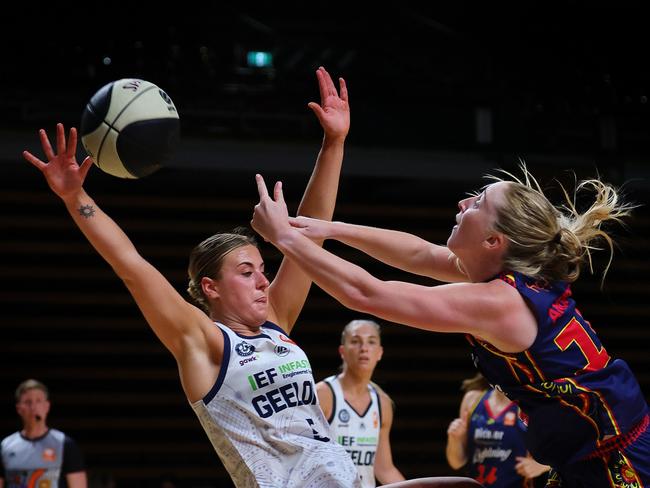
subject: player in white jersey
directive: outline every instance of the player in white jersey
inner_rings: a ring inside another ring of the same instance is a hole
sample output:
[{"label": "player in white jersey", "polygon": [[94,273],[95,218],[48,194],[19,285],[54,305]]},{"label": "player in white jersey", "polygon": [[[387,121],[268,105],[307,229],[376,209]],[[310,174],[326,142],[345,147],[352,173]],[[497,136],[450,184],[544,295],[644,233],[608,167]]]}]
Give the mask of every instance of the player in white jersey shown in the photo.
[{"label": "player in white jersey", "polygon": [[[282,358],[290,333],[307,296],[311,282],[297,265],[289,260],[283,260],[272,283],[265,276],[264,262],[253,238],[238,232],[213,235],[195,247],[190,255],[188,292],[201,308],[187,302],[157,269],[144,259],[118,225],[100,209],[82,187],[93,161],[88,157],[79,165],[76,160],[77,132],[72,128],[67,139],[63,125],[57,124],[55,152],[44,129],[39,135],[47,163],[25,150],[22,156],[41,171],[52,191],[61,198],[74,221],[92,245],[123,281],[154,332],[176,360],[183,389],[237,488],[351,488],[360,486],[359,476],[347,452],[328,436],[326,419],[316,413],[317,399],[309,395],[309,384],[315,383],[305,359],[275,365],[268,359],[270,351]],[[328,73],[321,67],[317,71],[322,104],[309,103],[325,132],[320,153],[297,213],[331,220],[337,193],[345,139],[349,128],[349,111],[346,84],[340,78],[340,96]],[[474,486],[463,480],[453,484],[413,480],[398,488],[421,488]],[[258,362],[270,364],[268,368],[247,370],[246,383],[234,371]],[[251,389],[259,389],[259,395],[250,399],[253,411],[242,408]],[[296,345],[286,355],[298,358],[303,354]],[[278,375],[293,381],[277,387]],[[283,332],[277,337],[267,331],[276,327]],[[270,338],[259,345],[257,338]],[[284,369],[296,367],[296,372]]]},{"label": "player in white jersey", "polygon": [[[287,486],[295,487],[312,486],[354,486],[357,480],[348,460],[341,460],[342,449],[331,438],[328,425],[319,406],[310,363],[304,352],[276,324],[265,322],[256,336],[242,336],[221,324],[217,324],[224,334],[225,344],[220,377],[210,393],[192,405],[209,437],[231,475],[243,486]],[[323,472],[323,463],[328,469]]]},{"label": "player in white jersey", "polygon": [[387,394],[371,381],[375,369],[383,353],[379,324],[371,320],[353,320],[343,328],[339,350],[342,361],[342,373],[331,376],[317,384],[318,394],[323,411],[332,429],[332,434],[339,444],[343,445],[351,457],[360,475],[364,487],[376,487],[376,479],[383,484],[404,480],[404,475],[394,466],[389,436],[393,418],[393,402]]},{"label": "player in white jersey", "polygon": [[[86,158],[80,166],[76,160],[77,132],[72,128],[67,139],[62,124],[57,124],[56,152],[43,129],[39,134],[47,163],[26,151],[22,155],[43,173],[52,191],[62,199],[74,221],[96,250],[112,267],[125,284],[154,332],[176,359],[183,389],[237,487],[347,488],[358,486],[358,474],[345,450],[328,437],[327,424],[318,408],[313,377],[305,355],[288,337],[308,294],[311,282],[291,260],[283,260],[272,283],[267,280],[262,258],[253,238],[239,233],[217,234],[201,242],[192,252],[188,271],[190,276],[189,293],[201,308],[187,302],[157,269],[141,257],[128,237],[95,203],[82,186],[93,160]],[[317,70],[321,103],[309,103],[324,130],[322,148],[297,213],[328,219],[333,215],[345,141],[349,128],[349,111],[346,84],[339,79],[340,94],[326,70],[322,67]]]}]

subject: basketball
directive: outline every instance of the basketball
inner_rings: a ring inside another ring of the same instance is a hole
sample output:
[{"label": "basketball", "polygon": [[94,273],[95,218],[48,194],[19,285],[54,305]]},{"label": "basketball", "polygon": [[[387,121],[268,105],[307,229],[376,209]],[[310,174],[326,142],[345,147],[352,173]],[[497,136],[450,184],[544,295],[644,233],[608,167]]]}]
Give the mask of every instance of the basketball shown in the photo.
[{"label": "basketball", "polygon": [[167,164],[172,159],[180,139],[180,129],[179,116],[174,104],[166,92],[151,82],[138,79],[120,79],[104,86],[93,95],[82,113],[80,128],[81,141],[87,153],[102,171],[121,178],[140,178],[151,174]]}]

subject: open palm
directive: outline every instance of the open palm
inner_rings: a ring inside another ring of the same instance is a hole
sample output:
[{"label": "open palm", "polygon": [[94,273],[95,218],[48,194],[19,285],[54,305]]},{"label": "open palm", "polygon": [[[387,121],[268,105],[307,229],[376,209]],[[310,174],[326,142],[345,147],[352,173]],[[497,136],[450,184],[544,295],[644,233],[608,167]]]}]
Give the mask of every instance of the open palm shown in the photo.
[{"label": "open palm", "polygon": [[75,128],[70,129],[69,137],[66,142],[64,126],[59,123],[56,129],[56,154],[44,129],[39,130],[39,136],[44,153],[47,159],[47,164],[28,151],[23,151],[23,157],[41,171],[53,192],[63,199],[78,192],[81,188],[92,163],[91,157],[86,157],[80,166],[77,162],[75,156],[77,144],[77,132]]},{"label": "open palm", "polygon": [[312,101],[308,105],[315,113],[326,135],[332,137],[345,137],[349,131],[350,123],[350,112],[348,100],[348,93],[345,81],[341,78],[339,79],[340,89],[340,96],[329,74],[322,66],[317,71],[321,101],[320,105]]}]

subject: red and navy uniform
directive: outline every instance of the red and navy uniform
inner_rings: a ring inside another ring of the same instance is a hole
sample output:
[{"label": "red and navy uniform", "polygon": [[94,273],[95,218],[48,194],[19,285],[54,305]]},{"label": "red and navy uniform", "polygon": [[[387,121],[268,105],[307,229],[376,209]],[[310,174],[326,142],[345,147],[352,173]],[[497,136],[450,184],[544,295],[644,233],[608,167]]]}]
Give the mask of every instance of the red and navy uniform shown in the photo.
[{"label": "red and navy uniform", "polygon": [[557,472],[549,476],[549,483],[558,482],[555,486],[598,487],[650,487],[650,433],[648,427],[648,407],[639,385],[628,365],[623,360],[611,358],[589,323],[577,309],[568,284],[563,282],[545,284],[516,272],[501,273],[499,278],[517,289],[536,316],[538,328],[536,339],[529,349],[519,353],[505,353],[478,338],[469,336],[475,364],[492,385],[517,402],[527,418],[526,446],[537,461],[551,465]]},{"label": "red and navy uniform", "polygon": [[518,414],[519,408],[513,401],[500,412],[492,412],[488,399],[494,390],[488,390],[482,397],[471,414],[468,428],[467,441],[467,451],[469,476],[475,479],[484,486],[490,488],[529,488],[533,486],[531,480],[527,481],[515,471],[516,457],[527,457],[527,451],[524,441],[525,426]]}]

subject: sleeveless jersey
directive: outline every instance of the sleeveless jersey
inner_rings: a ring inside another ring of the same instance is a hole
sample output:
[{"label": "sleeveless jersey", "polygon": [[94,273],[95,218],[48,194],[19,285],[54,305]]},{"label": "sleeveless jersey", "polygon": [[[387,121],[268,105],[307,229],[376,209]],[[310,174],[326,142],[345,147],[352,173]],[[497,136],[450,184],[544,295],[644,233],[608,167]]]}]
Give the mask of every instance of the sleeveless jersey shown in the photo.
[{"label": "sleeveless jersey", "polygon": [[337,375],[333,375],[324,380],[332,391],[333,397],[332,413],[328,420],[332,429],[332,434],[338,443],[342,445],[349,454],[359,473],[363,487],[375,487],[374,463],[381,425],[381,409],[379,395],[373,386],[367,385],[371,401],[365,412],[359,413],[345,400],[343,391]]},{"label": "sleeveless jersey", "polygon": [[216,383],[207,395],[191,405],[236,487],[301,488],[347,488],[359,486],[359,479],[355,468],[345,450],[332,439],[328,425],[318,403],[311,366],[304,352],[275,324],[266,322],[257,336],[241,336],[221,324],[216,323],[224,335],[224,350],[222,364]]},{"label": "sleeveless jersey", "polygon": [[557,467],[578,461],[603,446],[605,436],[621,436],[630,431],[644,419],[648,412],[647,404],[637,381],[627,364],[623,360],[611,358],[589,323],[577,309],[568,284],[563,282],[544,284],[516,272],[500,274],[498,278],[516,288],[536,316],[538,330],[536,338],[530,348],[520,353],[505,353],[477,338],[466,336],[473,347],[473,357],[475,364],[492,385],[517,402],[528,419],[527,448],[537,461]]},{"label": "sleeveless jersey", "polygon": [[[65,479],[65,474],[62,469],[64,465],[64,448],[72,442],[64,433],[55,429],[49,429],[47,433],[38,439],[29,439],[22,436],[19,431],[5,438],[1,444],[2,463],[4,470],[5,488],[20,488],[28,486],[47,486],[53,488],[61,486],[67,486]],[[74,469],[68,472],[84,471],[83,465],[77,455],[78,469]]]},{"label": "sleeveless jersey", "polygon": [[518,406],[513,401],[500,412],[492,412],[488,400],[493,390],[488,390],[481,398],[471,415],[468,428],[467,445],[469,476],[486,486],[492,488],[530,488],[533,484],[528,482],[515,471],[516,457],[520,456],[524,457],[528,454],[524,441],[524,434],[526,427],[518,415]]}]

